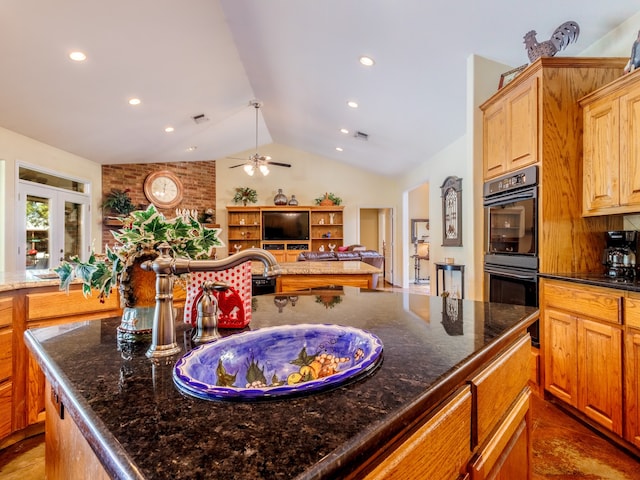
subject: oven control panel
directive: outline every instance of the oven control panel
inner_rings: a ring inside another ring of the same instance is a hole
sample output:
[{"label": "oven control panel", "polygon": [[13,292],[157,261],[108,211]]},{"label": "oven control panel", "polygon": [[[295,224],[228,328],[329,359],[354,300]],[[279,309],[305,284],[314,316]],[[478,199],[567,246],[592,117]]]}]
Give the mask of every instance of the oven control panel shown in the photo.
[{"label": "oven control panel", "polygon": [[537,184],[537,166],[532,166],[518,172],[492,180],[484,184],[484,191],[483,193],[485,197],[504,192],[525,187],[532,186]]}]

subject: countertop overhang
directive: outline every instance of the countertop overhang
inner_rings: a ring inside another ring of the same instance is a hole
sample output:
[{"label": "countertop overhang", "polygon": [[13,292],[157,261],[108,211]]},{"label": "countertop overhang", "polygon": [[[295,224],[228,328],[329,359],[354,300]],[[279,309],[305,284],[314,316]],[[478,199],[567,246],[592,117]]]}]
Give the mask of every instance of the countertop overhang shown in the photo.
[{"label": "countertop overhang", "polygon": [[610,277],[600,273],[539,273],[538,277],[565,281],[582,284],[615,289],[634,292],[640,292],[640,278],[628,279]]},{"label": "countertop overhang", "polygon": [[[251,329],[290,323],[333,323],[349,325],[374,332],[384,343],[383,363],[373,374],[361,380],[314,395],[270,401],[248,402],[205,401],[182,395],[172,384],[173,357],[155,363],[144,356],[148,344],[119,344],[116,339],[118,317],[26,331],[25,339],[65,407],[65,411],[78,425],[110,475],[116,478],[156,479],[219,478],[273,478],[326,479],[342,477],[386,447],[391,439],[410,429],[480,368],[520,336],[539,314],[536,308],[387,292],[371,291],[345,287],[340,302],[328,308],[320,296],[308,291],[293,296],[283,312],[274,302],[276,295],[256,296]],[[176,330],[184,350],[191,348],[191,327],[181,323]]]}]

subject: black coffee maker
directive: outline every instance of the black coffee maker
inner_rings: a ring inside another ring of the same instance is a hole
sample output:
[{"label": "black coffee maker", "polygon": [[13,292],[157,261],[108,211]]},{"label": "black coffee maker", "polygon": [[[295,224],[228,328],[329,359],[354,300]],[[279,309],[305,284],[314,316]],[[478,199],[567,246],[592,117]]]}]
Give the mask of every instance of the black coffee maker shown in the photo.
[{"label": "black coffee maker", "polygon": [[603,256],[603,263],[606,268],[605,275],[614,278],[624,280],[634,279],[636,275],[636,256],[638,253],[638,231],[610,231],[605,233],[606,247]]}]

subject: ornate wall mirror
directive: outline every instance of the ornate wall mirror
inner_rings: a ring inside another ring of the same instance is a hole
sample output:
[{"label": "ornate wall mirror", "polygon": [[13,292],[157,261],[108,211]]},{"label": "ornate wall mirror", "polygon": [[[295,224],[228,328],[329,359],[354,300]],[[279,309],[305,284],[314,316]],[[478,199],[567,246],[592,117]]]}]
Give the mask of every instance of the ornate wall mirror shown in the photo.
[{"label": "ornate wall mirror", "polygon": [[429,242],[429,219],[411,219],[411,243]]},{"label": "ornate wall mirror", "polygon": [[462,219],[461,196],[462,192],[461,185],[462,179],[455,176],[448,176],[441,187],[441,191],[443,210],[443,246],[462,246]]}]

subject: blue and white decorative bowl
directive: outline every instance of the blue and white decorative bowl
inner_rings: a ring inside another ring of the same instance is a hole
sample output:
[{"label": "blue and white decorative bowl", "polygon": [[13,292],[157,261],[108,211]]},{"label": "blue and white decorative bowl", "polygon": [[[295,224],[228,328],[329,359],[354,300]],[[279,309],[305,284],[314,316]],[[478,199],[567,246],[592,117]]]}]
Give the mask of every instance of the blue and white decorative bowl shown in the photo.
[{"label": "blue and white decorative bowl", "polygon": [[318,324],[302,324],[269,327],[233,335],[193,349],[178,360],[174,368],[173,379],[178,388],[186,394],[208,400],[230,399],[235,400],[253,400],[304,394],[334,387],[359,378],[373,371],[382,360],[383,345],[379,338],[371,333],[354,327]]}]

